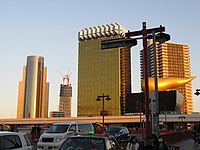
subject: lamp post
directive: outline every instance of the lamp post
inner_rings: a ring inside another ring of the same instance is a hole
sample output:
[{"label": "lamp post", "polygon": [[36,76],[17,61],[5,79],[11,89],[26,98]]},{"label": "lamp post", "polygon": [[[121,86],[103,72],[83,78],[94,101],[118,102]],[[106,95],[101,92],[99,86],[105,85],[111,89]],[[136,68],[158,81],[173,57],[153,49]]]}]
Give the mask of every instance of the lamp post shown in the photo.
[{"label": "lamp post", "polygon": [[103,128],[102,132],[104,133],[104,115],[105,117],[104,104],[105,100],[109,101],[110,100],[112,99],[108,96],[110,95],[104,95],[104,92],[101,96],[97,96],[96,102],[97,101],[102,101],[100,100],[104,101],[102,103],[102,112],[101,110],[102,114],[101,112],[102,116],[102,120]]},{"label": "lamp post", "polygon": [[152,101],[156,104],[152,106],[155,106],[155,111],[152,111],[153,115],[152,114],[153,118],[152,117],[153,122],[152,125],[153,133],[156,134],[157,138],[160,134],[159,129],[159,100],[158,89],[158,85],[157,68],[157,64],[156,47],[156,42],[159,42],[160,44],[165,42],[169,40],[170,40],[170,35],[168,34],[162,33],[162,32],[156,35],[155,32],[155,31],[152,32],[153,46],[153,53],[154,57],[153,55],[154,61],[154,83],[155,91],[154,89],[155,95],[155,101]]},{"label": "lamp post", "polygon": [[166,107],[165,110],[165,129],[167,129],[167,116]]},{"label": "lamp post", "polygon": [[[166,37],[168,41],[170,38],[170,36],[166,34],[162,34],[163,31],[165,31],[165,27],[161,26],[156,28],[146,29],[146,22],[143,22],[142,24],[142,28],[143,27],[141,31],[130,32],[126,33],[126,37],[128,37],[142,35],[143,43],[143,53],[144,67],[144,71],[145,89],[145,108],[146,124],[146,128],[145,137],[147,138],[151,133],[151,123],[150,119],[149,103],[149,93],[148,76],[149,78],[148,71],[148,60],[147,43],[147,39],[151,36],[148,36],[148,34],[152,34],[153,38],[154,58],[154,70],[155,92],[155,107],[156,105],[155,112],[155,124],[154,122],[156,132],[155,132],[158,137],[159,133],[159,112],[158,97],[158,93],[157,72],[156,53],[156,40],[158,39],[159,42],[164,42]],[[156,37],[155,33],[156,33],[159,32],[158,36]]]},{"label": "lamp post", "polygon": [[182,127],[184,131],[184,129],[183,119],[185,119],[185,116],[182,115],[178,117],[180,118],[178,119],[181,119]]},{"label": "lamp post", "polygon": [[[136,39],[142,39],[143,41],[143,53],[144,67],[144,71],[145,89],[144,91],[145,95],[145,112],[146,122],[145,129],[146,127],[145,134],[146,139],[151,133],[151,123],[150,119],[149,100],[149,95],[148,72],[148,61],[147,44],[147,40],[149,37],[148,35],[153,33],[161,33],[165,31],[165,27],[161,26],[156,28],[146,29],[146,22],[143,22],[142,25],[142,30],[141,30],[130,32],[125,33],[125,37],[127,38],[118,39],[114,39],[110,40],[102,41],[101,45],[101,49],[105,49],[112,48],[121,47],[125,46],[130,48],[131,47],[137,45],[137,43]],[[132,39],[134,38],[129,38],[134,36],[141,36],[143,37]]]},{"label": "lamp post", "polygon": [[194,94],[198,96],[200,95],[200,89],[196,89],[196,92]]}]

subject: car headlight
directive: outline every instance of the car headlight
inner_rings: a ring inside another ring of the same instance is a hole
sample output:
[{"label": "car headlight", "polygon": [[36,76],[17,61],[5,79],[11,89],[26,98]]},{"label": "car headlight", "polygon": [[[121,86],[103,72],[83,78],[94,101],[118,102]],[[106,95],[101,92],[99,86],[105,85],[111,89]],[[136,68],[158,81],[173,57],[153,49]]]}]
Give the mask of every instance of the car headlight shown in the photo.
[{"label": "car headlight", "polygon": [[54,142],[60,142],[62,140],[62,136],[58,136],[60,137],[55,137],[54,140]]},{"label": "car headlight", "polygon": [[39,140],[39,142],[42,142],[42,137],[40,137]]}]

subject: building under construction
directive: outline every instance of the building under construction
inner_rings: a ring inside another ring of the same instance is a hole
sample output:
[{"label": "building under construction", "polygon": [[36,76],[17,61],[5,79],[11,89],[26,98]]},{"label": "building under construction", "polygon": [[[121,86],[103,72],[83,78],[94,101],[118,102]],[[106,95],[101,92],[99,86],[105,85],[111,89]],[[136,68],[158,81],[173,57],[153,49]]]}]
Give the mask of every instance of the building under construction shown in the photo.
[{"label": "building under construction", "polygon": [[63,82],[60,86],[60,95],[59,108],[59,112],[64,112],[66,117],[71,117],[72,105],[72,87],[70,83],[70,77],[71,73],[70,75],[69,72],[65,75],[63,75]]}]

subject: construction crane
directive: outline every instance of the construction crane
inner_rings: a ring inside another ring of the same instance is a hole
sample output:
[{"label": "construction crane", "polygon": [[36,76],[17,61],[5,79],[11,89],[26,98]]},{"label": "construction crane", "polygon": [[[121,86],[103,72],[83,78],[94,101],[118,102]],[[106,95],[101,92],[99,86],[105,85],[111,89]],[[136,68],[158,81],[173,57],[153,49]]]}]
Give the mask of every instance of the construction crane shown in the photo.
[{"label": "construction crane", "polygon": [[[68,82],[70,82],[70,78],[72,73],[71,74],[70,69],[69,67],[68,72],[67,74],[62,74],[58,69],[58,71],[62,77],[63,79],[63,85],[67,85],[71,84]],[[66,83],[67,80],[67,84]]]}]

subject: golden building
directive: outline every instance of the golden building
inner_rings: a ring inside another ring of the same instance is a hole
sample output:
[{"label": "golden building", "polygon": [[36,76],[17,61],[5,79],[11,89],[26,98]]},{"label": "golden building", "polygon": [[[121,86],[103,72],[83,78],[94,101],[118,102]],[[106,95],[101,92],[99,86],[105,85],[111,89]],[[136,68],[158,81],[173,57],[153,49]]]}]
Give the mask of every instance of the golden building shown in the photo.
[{"label": "golden building", "polygon": [[22,81],[19,82],[18,98],[17,117],[18,118],[41,118],[48,117],[48,113],[49,93],[49,84],[46,80],[47,69],[44,65],[44,58],[40,56],[28,56],[27,59],[27,65],[23,67],[23,76]]},{"label": "golden building", "polygon": [[[190,58],[190,54],[188,45],[171,43],[165,42],[167,43],[160,44],[156,44],[157,65],[157,72],[158,78],[177,78],[188,79],[192,77],[191,75]],[[186,84],[170,90],[176,90],[180,92],[183,96],[182,112],[185,112],[190,114],[193,110],[192,95],[192,87],[191,82],[190,82]],[[150,45],[148,51],[148,59],[149,77],[154,77],[154,71],[153,50],[153,44],[152,46],[150,41]],[[143,73],[143,66],[142,51],[141,54],[141,76],[142,80],[144,76]]]},{"label": "golden building", "polygon": [[107,49],[101,50],[101,41],[109,39],[124,37],[124,33],[128,31],[124,27],[117,23],[112,23],[103,25],[86,28],[79,32],[79,42],[78,65],[78,107],[77,116],[93,116],[100,115],[103,107],[102,104],[102,100],[96,102],[97,96],[109,95],[111,99],[110,101],[105,101],[105,111],[107,115],[117,116],[123,114],[125,110],[126,94],[130,94],[131,90],[131,66],[130,49],[121,47],[122,48],[117,48]]}]

